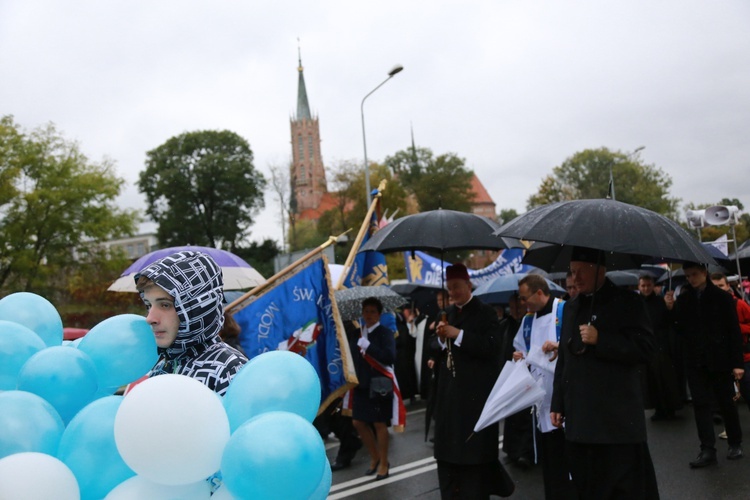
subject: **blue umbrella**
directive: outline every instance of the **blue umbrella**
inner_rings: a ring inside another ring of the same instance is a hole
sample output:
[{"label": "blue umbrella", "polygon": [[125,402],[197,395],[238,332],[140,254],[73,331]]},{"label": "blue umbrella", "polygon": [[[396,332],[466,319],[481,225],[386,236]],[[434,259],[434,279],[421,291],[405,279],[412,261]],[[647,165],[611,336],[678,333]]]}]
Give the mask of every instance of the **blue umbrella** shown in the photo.
[{"label": "blue umbrella", "polygon": [[[526,276],[526,273],[516,273],[518,274],[503,275],[482,284],[473,291],[473,295],[477,296],[484,302],[492,304],[506,304],[510,302],[510,298],[518,291],[518,282]],[[565,294],[565,289],[551,281],[545,278],[553,295],[561,296]]]}]

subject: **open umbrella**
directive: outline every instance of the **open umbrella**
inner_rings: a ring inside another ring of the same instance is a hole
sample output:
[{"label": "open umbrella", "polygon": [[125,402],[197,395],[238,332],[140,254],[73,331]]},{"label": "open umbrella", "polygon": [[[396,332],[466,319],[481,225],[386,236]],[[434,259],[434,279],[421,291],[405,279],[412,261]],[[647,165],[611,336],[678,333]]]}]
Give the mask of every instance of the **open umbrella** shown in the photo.
[{"label": "open umbrella", "polygon": [[474,427],[474,432],[478,432],[486,427],[523,409],[541,403],[546,393],[541,386],[541,382],[534,379],[528,370],[526,362],[522,361],[517,362],[507,361],[488,397],[483,409]]},{"label": "open umbrella", "polygon": [[[473,291],[473,295],[479,297],[483,302],[491,304],[508,304],[512,296],[518,292],[518,282],[528,275],[525,273],[517,273],[515,274],[503,275],[486,282],[479,286]],[[550,290],[554,295],[561,296],[565,294],[565,289],[551,281],[545,278],[550,288]]]},{"label": "open umbrella", "polygon": [[618,270],[616,271],[610,271],[606,273],[607,278],[611,281],[617,286],[624,287],[638,286],[639,282],[640,276],[636,271]]},{"label": "open umbrella", "polygon": [[523,248],[522,244],[514,238],[504,238],[498,239],[491,234],[499,228],[499,224],[488,218],[477,214],[440,209],[401,217],[380,229],[360,248],[360,252],[373,250],[385,253],[391,252],[417,250],[441,252],[465,249],[484,249],[497,250],[507,248]]},{"label": "open umbrella", "polygon": [[567,268],[572,247],[579,246],[605,251],[607,269],[632,269],[649,260],[666,261],[690,261],[702,263],[713,263],[713,259],[693,235],[673,221],[650,210],[609,199],[589,199],[554,203],[535,208],[509,222],[494,232],[496,236],[518,238],[553,245],[532,245],[527,253],[527,257],[536,252],[547,257],[540,266],[524,258],[524,262],[551,271],[560,271]]},{"label": "open umbrella", "polygon": [[241,290],[253,288],[265,282],[265,278],[248,263],[233,253],[223,250],[210,247],[196,246],[179,246],[156,250],[141,257],[126,269],[121,275],[108,289],[109,291],[124,292],[136,292],[134,277],[137,273],[158,260],[180,251],[191,251],[200,252],[210,255],[222,269],[224,285],[224,290]]},{"label": "open umbrella", "polygon": [[393,310],[407,303],[406,299],[389,288],[385,286],[356,286],[351,288],[338,290],[333,293],[341,316],[342,320],[346,321],[358,319],[362,314],[362,301],[370,297],[374,297],[380,300],[385,310]]}]

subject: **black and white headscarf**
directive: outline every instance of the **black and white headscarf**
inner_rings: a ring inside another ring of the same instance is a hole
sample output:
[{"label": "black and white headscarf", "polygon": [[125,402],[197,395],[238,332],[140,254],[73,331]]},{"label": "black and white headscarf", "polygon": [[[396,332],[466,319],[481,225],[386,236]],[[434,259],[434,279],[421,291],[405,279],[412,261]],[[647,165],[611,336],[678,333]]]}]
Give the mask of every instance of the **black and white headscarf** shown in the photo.
[{"label": "black and white headscarf", "polygon": [[222,342],[219,333],[224,323],[223,310],[223,281],[221,269],[209,255],[200,252],[184,251],[168,256],[150,265],[135,276],[136,282],[142,276],[147,278],[166,291],[173,297],[180,324],[175,341],[167,348],[159,348],[160,359],[148,374],[152,376],[168,373],[183,374],[197,379],[222,396],[231,379],[247,360],[241,353]]}]

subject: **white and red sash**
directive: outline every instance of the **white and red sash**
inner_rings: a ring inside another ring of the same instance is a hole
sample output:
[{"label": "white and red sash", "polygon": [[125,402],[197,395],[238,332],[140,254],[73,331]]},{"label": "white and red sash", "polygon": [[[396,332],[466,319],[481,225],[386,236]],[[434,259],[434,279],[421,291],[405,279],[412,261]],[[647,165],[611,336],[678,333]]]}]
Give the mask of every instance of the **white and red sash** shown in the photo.
[{"label": "white and red sash", "polygon": [[[391,426],[395,432],[402,432],[405,430],[406,418],[406,411],[396,377],[392,367],[384,365],[366,353],[363,356],[370,366],[383,376],[387,377],[392,380],[393,386],[393,398],[391,418]],[[352,389],[344,395],[342,406],[343,405],[342,411],[346,414],[350,414],[353,406],[353,398]]]}]

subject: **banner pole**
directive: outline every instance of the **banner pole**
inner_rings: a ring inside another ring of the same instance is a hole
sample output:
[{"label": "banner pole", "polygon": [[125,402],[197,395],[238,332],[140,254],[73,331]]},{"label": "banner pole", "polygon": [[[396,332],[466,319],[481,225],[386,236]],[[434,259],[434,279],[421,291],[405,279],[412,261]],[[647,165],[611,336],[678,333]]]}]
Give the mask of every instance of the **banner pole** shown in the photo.
[{"label": "banner pole", "polygon": [[238,307],[249,298],[260,293],[270,286],[283,276],[303,262],[323,251],[327,247],[337,242],[340,238],[352,230],[350,229],[337,236],[329,236],[327,241],[315,248],[296,261],[290,264],[274,275],[266,280],[266,282],[250,290],[225,307],[225,311],[230,314],[233,314],[242,308]]},{"label": "banner pole", "polygon": [[370,205],[367,213],[345,262],[342,272],[334,289],[335,290],[339,290],[343,288],[343,283],[357,254],[366,231],[369,229],[370,221],[385,188],[388,180],[382,179],[379,185],[378,191]]}]

